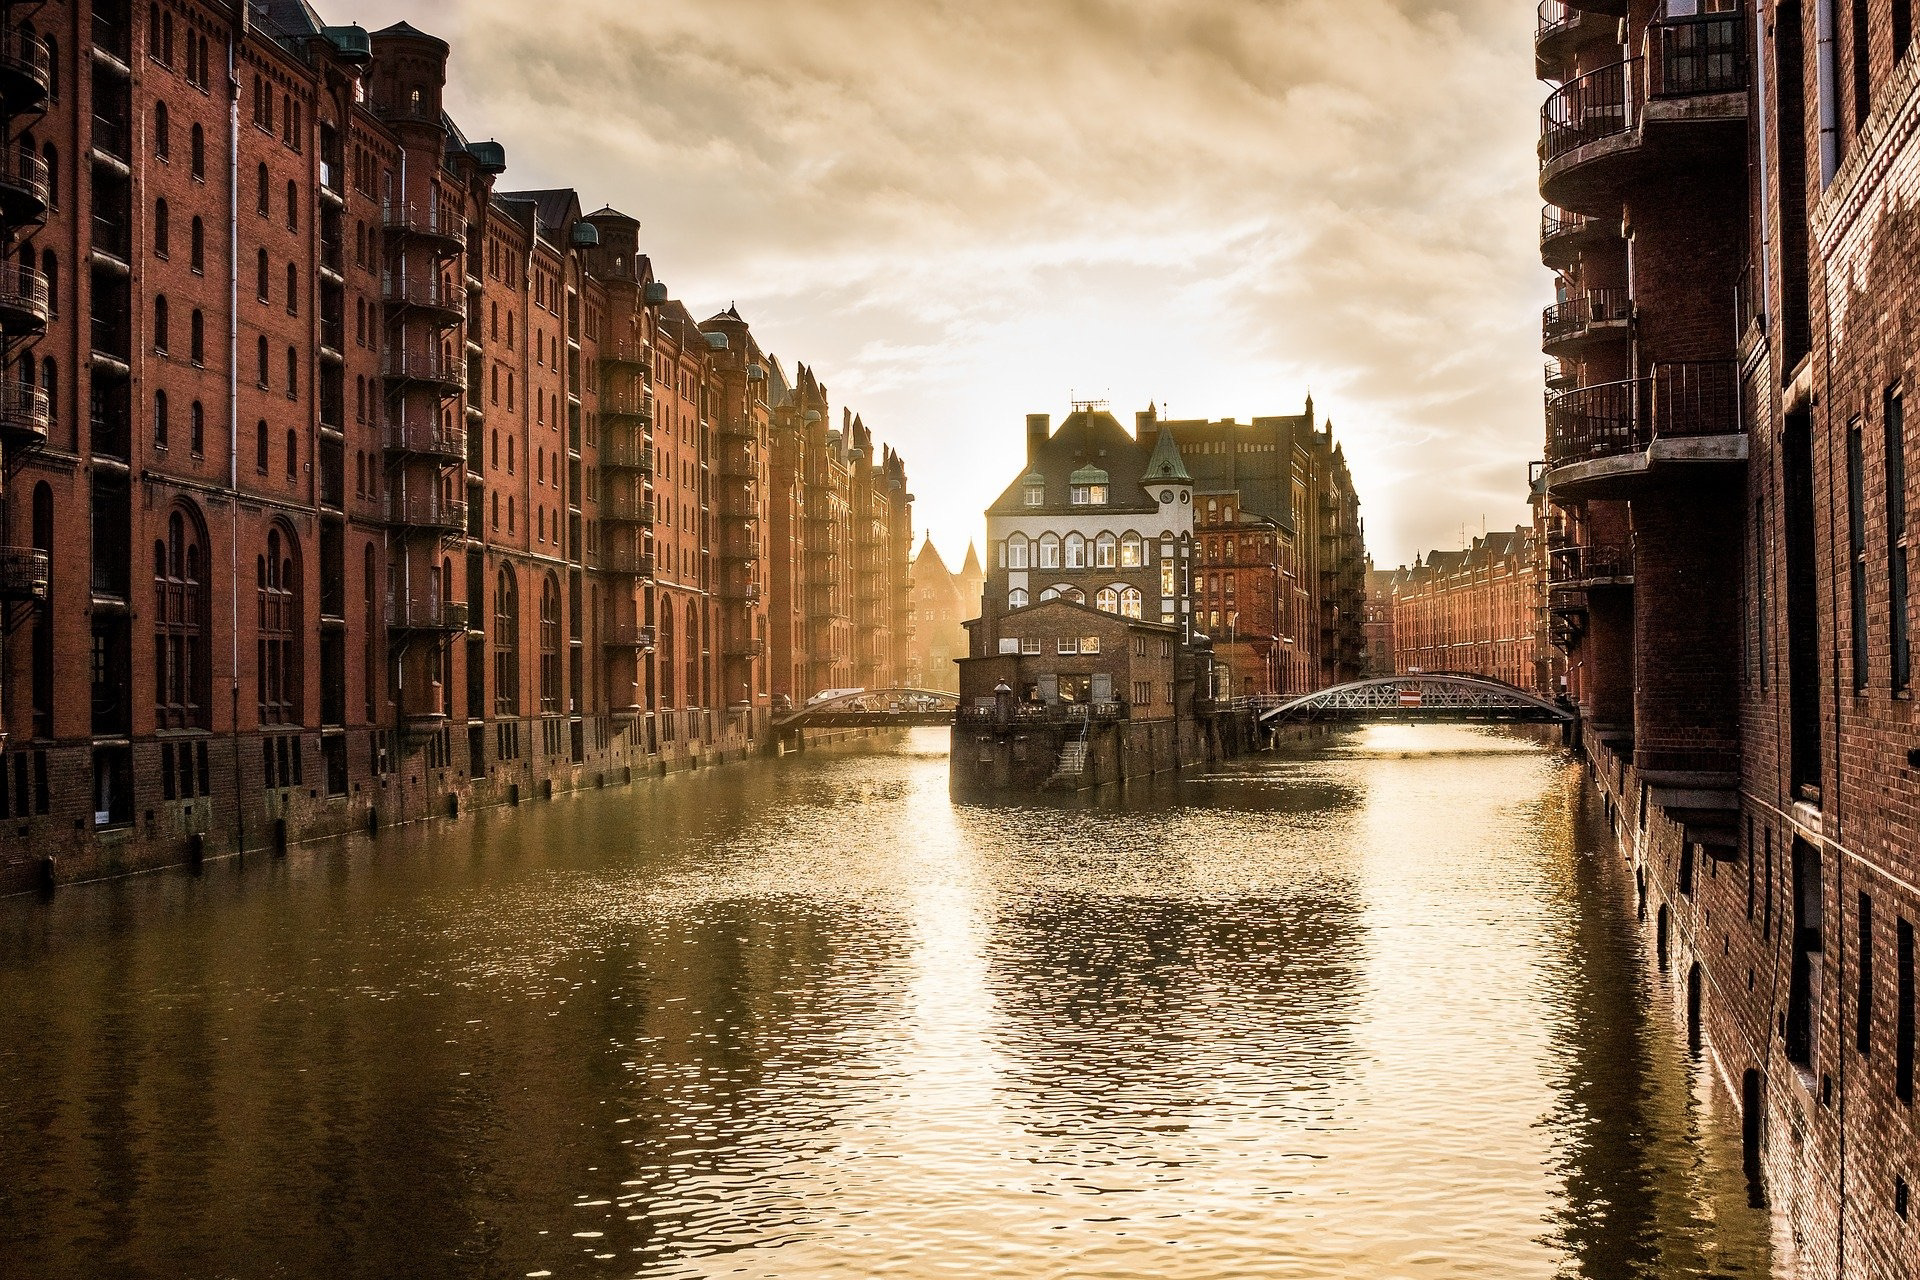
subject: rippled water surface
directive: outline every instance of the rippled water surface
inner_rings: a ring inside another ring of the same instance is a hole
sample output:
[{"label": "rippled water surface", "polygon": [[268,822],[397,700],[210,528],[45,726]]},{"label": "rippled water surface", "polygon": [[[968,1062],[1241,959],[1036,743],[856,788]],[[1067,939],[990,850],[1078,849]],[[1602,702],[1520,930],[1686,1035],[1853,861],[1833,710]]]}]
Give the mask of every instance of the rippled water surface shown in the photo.
[{"label": "rippled water surface", "polygon": [[1741,1178],[1736,1117],[1684,1054],[1624,888],[1567,757],[1478,729],[1380,727],[1114,798],[978,807],[948,800],[943,732],[921,731],[889,750],[808,756],[561,799],[341,844],[0,903],[0,1274],[24,1276],[281,1277],[439,1276],[1590,1277],[1767,1276],[1766,1226]]}]

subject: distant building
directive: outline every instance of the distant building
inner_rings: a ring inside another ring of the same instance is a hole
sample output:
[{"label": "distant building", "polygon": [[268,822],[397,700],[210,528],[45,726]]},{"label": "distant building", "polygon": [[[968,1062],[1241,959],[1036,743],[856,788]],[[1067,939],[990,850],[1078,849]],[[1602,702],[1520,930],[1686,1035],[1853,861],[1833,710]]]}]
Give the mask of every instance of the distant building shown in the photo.
[{"label": "distant building", "polygon": [[1366,664],[1362,621],[1366,562],[1359,500],[1332,428],[1318,429],[1310,396],[1301,415],[1257,417],[1244,425],[1232,419],[1160,421],[1153,407],[1138,416],[1136,433],[1144,440],[1156,425],[1171,430],[1195,482],[1195,626],[1211,637],[1216,658],[1227,670],[1231,694],[1302,693],[1358,678]]},{"label": "distant building", "polygon": [[1456,672],[1488,676],[1550,696],[1555,690],[1538,688],[1535,617],[1541,547],[1530,528],[1520,527],[1476,538],[1470,547],[1460,551],[1432,552],[1405,567],[1376,579],[1391,608],[1390,630],[1395,673]]},{"label": "distant building", "polygon": [[1392,598],[1392,586],[1396,571],[1375,569],[1369,559],[1366,574],[1366,593],[1363,627],[1367,655],[1364,676],[1373,677],[1395,674],[1394,610]]},{"label": "distant building", "polygon": [[[915,632],[910,648],[906,684],[915,688],[959,691],[957,661],[967,655],[967,634],[964,623],[970,616],[969,602],[962,588],[962,576],[950,571],[928,535],[912,564],[912,597]],[[977,565],[977,557],[970,543],[968,552],[969,562]],[[970,604],[978,606],[977,593]]]}]

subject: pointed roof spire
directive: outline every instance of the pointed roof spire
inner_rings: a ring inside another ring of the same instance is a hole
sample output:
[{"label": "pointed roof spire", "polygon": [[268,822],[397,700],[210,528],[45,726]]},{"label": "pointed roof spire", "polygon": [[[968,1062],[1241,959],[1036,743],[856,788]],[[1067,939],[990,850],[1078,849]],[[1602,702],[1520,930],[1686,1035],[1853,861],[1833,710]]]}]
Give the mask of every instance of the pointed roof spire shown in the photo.
[{"label": "pointed roof spire", "polygon": [[979,575],[984,573],[973,541],[969,539],[967,554],[963,563],[962,574]]},{"label": "pointed roof spire", "polygon": [[1191,484],[1192,480],[1176,444],[1172,430],[1163,426],[1159,432],[1157,441],[1142,478],[1143,484],[1171,481]]}]

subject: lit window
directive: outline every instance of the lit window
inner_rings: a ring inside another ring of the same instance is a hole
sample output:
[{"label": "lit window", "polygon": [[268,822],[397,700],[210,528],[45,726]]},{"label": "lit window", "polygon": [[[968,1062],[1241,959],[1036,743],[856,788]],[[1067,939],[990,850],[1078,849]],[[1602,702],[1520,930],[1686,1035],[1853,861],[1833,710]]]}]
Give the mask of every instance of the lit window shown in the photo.
[{"label": "lit window", "polygon": [[1080,641],[1080,652],[1084,654],[1098,654],[1100,650],[1100,641],[1098,636],[1085,636]]},{"label": "lit window", "polygon": [[1021,642],[1013,638],[1003,638],[999,643],[999,652],[1003,655],[1014,655],[1019,653]]},{"label": "lit window", "polygon": [[1096,607],[1103,612],[1118,613],[1120,608],[1120,593],[1113,587],[1101,589],[1096,598]]},{"label": "lit window", "polygon": [[1128,533],[1120,542],[1120,568],[1137,568],[1143,564],[1143,541],[1138,534]]}]

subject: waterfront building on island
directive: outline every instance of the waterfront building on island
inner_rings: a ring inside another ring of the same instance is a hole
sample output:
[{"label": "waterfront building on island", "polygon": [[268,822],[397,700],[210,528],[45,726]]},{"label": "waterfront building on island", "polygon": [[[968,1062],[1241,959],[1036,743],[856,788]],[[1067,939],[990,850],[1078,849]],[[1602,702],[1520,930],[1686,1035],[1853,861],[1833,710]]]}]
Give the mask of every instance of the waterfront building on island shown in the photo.
[{"label": "waterfront building on island", "polygon": [[10,246],[0,322],[11,358],[0,398],[5,494],[0,583],[10,625],[0,650],[5,738],[0,760],[0,892],[347,831],[739,755],[763,740],[778,694],[797,700],[856,678],[889,683],[905,664],[910,507],[903,462],[860,426],[830,434],[824,391],[787,385],[737,309],[701,321],[657,278],[635,218],[608,207],[588,214],[571,189],[511,190],[503,147],[470,137],[443,110],[449,45],[402,22],[379,32],[325,24],[304,2],[0,4],[9,54],[0,73],[0,119],[17,162],[0,175],[0,226]]},{"label": "waterfront building on island", "polygon": [[1542,567],[1541,548],[1531,528],[1521,528],[1480,535],[1463,551],[1430,551],[1410,565],[1378,576],[1382,610],[1389,615],[1384,625],[1392,646],[1391,672],[1399,674],[1451,672],[1488,676],[1550,698],[1559,690],[1541,686],[1537,649],[1535,585]]},{"label": "waterfront building on island", "polygon": [[[966,623],[979,603],[978,589],[969,593],[964,575],[950,571],[928,534],[912,564],[913,623],[915,630],[909,654],[905,684],[912,688],[958,692],[957,661],[968,654]],[[967,561],[977,567],[977,553],[970,542]]]},{"label": "waterfront building on island", "polygon": [[1920,849],[1915,840],[1920,718],[1914,696],[1909,559],[1916,463],[1904,405],[1920,378],[1920,315],[1913,306],[1914,192],[1920,185],[1920,75],[1909,0],[1787,3],[1558,0],[1540,6],[1535,65],[1551,87],[1540,119],[1541,259],[1555,272],[1556,300],[1542,318],[1548,382],[1545,451],[1533,488],[1549,553],[1546,611],[1605,820],[1637,873],[1648,948],[1708,1077],[1740,1110],[1749,1175],[1780,1217],[1795,1274],[1815,1280],[1891,1280],[1920,1271],[1912,1189],[1920,1174],[1920,1123],[1915,1114],[1915,931],[1920,923]]}]

